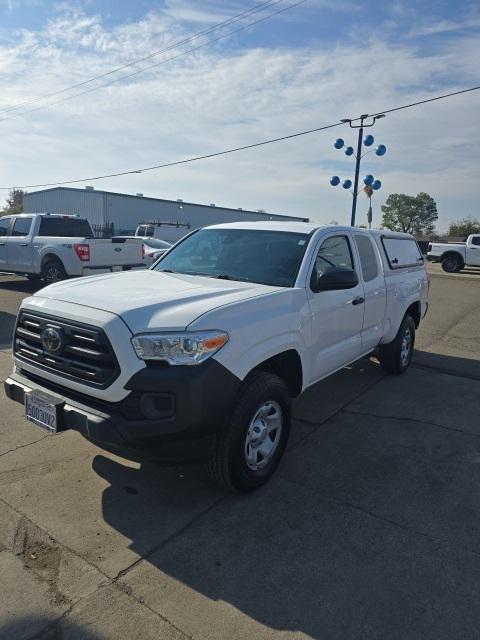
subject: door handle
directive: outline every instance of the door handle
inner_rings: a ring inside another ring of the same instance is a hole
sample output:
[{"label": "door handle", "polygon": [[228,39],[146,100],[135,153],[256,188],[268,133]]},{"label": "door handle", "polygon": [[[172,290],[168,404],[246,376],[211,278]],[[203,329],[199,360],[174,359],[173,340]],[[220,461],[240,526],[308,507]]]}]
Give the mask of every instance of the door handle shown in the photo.
[{"label": "door handle", "polygon": [[19,243],[19,246],[28,246],[28,243]]},{"label": "door handle", "polygon": [[7,244],[4,242],[0,242],[0,246],[4,246]]},{"label": "door handle", "polygon": [[359,297],[354,298],[352,301],[352,305],[358,305],[364,303],[365,299],[364,298],[359,296]]}]

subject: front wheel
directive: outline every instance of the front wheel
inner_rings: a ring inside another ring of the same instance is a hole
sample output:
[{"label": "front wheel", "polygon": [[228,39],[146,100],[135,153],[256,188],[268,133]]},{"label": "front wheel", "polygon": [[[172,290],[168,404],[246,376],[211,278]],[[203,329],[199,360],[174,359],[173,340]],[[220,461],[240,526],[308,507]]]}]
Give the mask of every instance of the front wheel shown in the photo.
[{"label": "front wheel", "polygon": [[236,401],[229,421],[217,438],[214,455],[208,464],[209,474],[217,483],[231,491],[247,493],[265,484],[277,467],[285,450],[290,430],[291,401],[286,385],[278,376],[265,372],[257,371],[247,377]]},{"label": "front wheel", "polygon": [[410,315],[406,315],[402,322],[395,338],[392,342],[384,345],[380,345],[379,354],[380,365],[386,372],[397,375],[404,373],[410,364],[413,354],[415,339],[415,323],[413,319]]}]

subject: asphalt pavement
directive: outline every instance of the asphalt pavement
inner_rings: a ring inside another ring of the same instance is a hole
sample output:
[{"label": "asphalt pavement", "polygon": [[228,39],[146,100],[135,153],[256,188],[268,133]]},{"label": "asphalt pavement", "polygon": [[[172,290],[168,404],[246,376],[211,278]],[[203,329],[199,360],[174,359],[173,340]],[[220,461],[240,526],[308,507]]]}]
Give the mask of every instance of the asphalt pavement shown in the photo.
[{"label": "asphalt pavement", "polygon": [[[311,388],[295,402],[294,423],[289,449],[274,479],[264,488],[246,497],[228,495],[211,484],[199,467],[164,469],[147,462],[134,462],[103,452],[72,431],[50,436],[24,420],[21,406],[0,398],[0,639],[206,639],[427,640],[479,638],[480,614],[480,277],[469,274],[446,278],[431,267],[430,310],[418,333],[414,363],[406,375],[393,378],[382,373],[375,359],[361,361]],[[8,347],[20,299],[34,291],[31,284],[20,278],[0,276],[0,381],[12,370]]]}]

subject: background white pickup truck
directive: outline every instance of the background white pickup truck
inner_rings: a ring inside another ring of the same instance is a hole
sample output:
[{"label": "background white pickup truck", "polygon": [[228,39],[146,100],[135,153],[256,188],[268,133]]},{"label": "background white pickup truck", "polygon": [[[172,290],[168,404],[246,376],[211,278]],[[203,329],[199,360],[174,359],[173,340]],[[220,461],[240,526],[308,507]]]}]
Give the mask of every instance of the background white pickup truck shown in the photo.
[{"label": "background white pickup truck", "polygon": [[291,399],[325,377],[376,349],[382,368],[396,375],[406,371],[412,358],[416,330],[426,312],[428,284],[424,262],[415,239],[406,234],[273,221],[218,225],[196,231],[172,247],[149,271],[100,276],[50,285],[22,302],[13,338],[15,371],[4,383],[9,398],[25,404],[27,419],[53,432],[70,427],[107,449],[134,450],[167,462],[206,461],[214,478],[231,489],[248,492],[264,483],[275,469],[285,449],[291,425]]},{"label": "background white pickup truck", "polygon": [[89,223],[86,219],[75,216],[66,216],[37,213],[0,217],[0,271],[25,275],[32,279],[41,277],[47,285],[70,276],[82,276],[143,266],[143,246],[140,240],[132,239],[96,239]]},{"label": "background white pickup truck", "polygon": [[480,234],[473,234],[468,237],[466,243],[432,243],[428,245],[427,260],[434,262],[440,262],[444,271],[451,273],[460,271],[466,266],[480,266]]}]

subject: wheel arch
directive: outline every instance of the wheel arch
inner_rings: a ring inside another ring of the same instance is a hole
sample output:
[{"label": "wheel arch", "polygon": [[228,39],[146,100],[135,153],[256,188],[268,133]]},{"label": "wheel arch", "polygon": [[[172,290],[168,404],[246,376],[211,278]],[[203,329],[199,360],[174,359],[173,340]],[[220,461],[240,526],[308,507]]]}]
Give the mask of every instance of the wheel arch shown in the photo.
[{"label": "wheel arch", "polygon": [[49,252],[44,255],[43,254],[41,261],[40,268],[42,271],[44,267],[47,263],[52,261],[60,263],[63,269],[65,269],[65,266],[63,262],[60,257],[56,254],[51,252]]},{"label": "wheel arch", "polygon": [[255,371],[263,371],[274,374],[280,377],[286,384],[291,397],[298,397],[302,391],[303,385],[303,371],[302,362],[299,354],[296,349],[288,349],[266,359],[252,368],[248,375]]},{"label": "wheel arch", "polygon": [[441,262],[445,258],[449,256],[453,256],[460,259],[461,260],[463,264],[465,264],[465,260],[461,253],[455,250],[447,250],[440,256],[439,261]]},{"label": "wheel arch", "polygon": [[421,319],[421,301],[416,301],[409,306],[405,312],[404,317],[409,314],[413,319],[415,324],[415,328],[418,329]]}]

